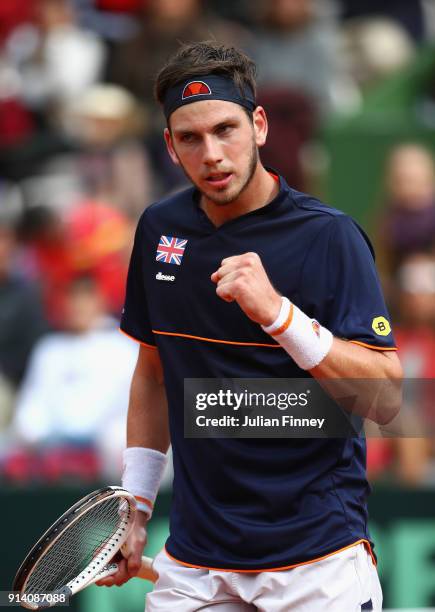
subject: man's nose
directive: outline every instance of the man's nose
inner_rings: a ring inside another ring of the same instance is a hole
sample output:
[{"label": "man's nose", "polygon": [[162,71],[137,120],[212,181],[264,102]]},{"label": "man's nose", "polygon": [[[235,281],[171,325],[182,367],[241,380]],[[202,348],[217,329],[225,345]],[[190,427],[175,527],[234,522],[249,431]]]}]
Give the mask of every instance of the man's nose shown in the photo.
[{"label": "man's nose", "polygon": [[205,136],[203,143],[203,162],[208,165],[214,165],[219,162],[222,161],[223,157],[222,150],[220,145],[213,136]]}]

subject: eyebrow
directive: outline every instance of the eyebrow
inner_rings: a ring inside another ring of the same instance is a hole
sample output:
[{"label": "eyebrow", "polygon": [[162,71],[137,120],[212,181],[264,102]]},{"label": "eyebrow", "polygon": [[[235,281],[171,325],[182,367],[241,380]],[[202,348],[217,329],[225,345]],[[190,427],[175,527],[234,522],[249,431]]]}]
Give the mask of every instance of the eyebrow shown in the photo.
[{"label": "eyebrow", "polygon": [[[223,119],[216,124],[211,127],[211,132],[214,132],[220,128],[230,124],[235,124],[240,122],[240,119],[234,116],[230,116]],[[192,129],[184,128],[182,127],[172,131],[177,136],[189,134],[194,134],[199,133]]]}]

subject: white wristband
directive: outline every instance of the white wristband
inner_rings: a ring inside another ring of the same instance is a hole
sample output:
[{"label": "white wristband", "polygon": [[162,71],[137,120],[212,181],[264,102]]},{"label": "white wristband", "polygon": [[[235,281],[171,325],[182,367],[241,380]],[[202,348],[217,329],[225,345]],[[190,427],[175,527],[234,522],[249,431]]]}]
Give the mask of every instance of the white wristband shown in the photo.
[{"label": "white wristband", "polygon": [[154,449],[139,447],[130,447],[124,450],[123,457],[123,465],[122,486],[136,497],[137,509],[143,511],[150,517],[152,513],[153,507],[167,461],[166,455]]},{"label": "white wristband", "polygon": [[301,369],[309,370],[317,366],[326,356],[331,348],[333,341],[333,336],[331,332],[319,324],[315,319],[311,319],[296,306],[283,296],[280,312],[274,323],[269,326],[262,326],[263,330],[277,340],[285,350]]}]

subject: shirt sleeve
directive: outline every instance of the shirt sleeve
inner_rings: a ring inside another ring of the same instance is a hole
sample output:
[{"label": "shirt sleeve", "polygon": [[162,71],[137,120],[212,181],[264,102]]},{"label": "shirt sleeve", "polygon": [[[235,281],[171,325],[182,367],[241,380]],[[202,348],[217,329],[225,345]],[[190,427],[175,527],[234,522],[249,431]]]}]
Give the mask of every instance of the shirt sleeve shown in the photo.
[{"label": "shirt sleeve", "polygon": [[146,297],[143,258],[145,251],[145,246],[141,230],[144,217],[142,216],[138,224],[135,235],[133,248],[128,271],[125,302],[121,317],[120,330],[142,344],[156,348],[156,343],[149,317],[149,311]]},{"label": "shirt sleeve", "polygon": [[318,241],[314,244],[303,270],[303,285],[307,293],[301,292],[301,298],[307,296],[314,317],[337,337],[382,350],[394,349],[395,345],[388,312],[375,265],[373,249],[368,238],[361,228],[347,215],[334,216]]}]

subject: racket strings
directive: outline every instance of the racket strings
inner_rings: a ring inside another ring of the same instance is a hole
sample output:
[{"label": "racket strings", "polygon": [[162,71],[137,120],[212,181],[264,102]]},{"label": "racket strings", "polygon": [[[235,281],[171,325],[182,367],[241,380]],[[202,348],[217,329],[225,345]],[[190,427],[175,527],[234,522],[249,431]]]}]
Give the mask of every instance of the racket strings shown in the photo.
[{"label": "racket strings", "polygon": [[[56,541],[37,562],[27,582],[25,593],[42,593],[55,592],[74,580],[84,572],[91,577],[94,569],[102,569],[112,556],[114,548],[126,530],[131,511],[129,504],[124,500],[117,498],[110,498],[93,507],[69,525]],[[95,558],[99,552],[102,557],[98,563]]]}]

